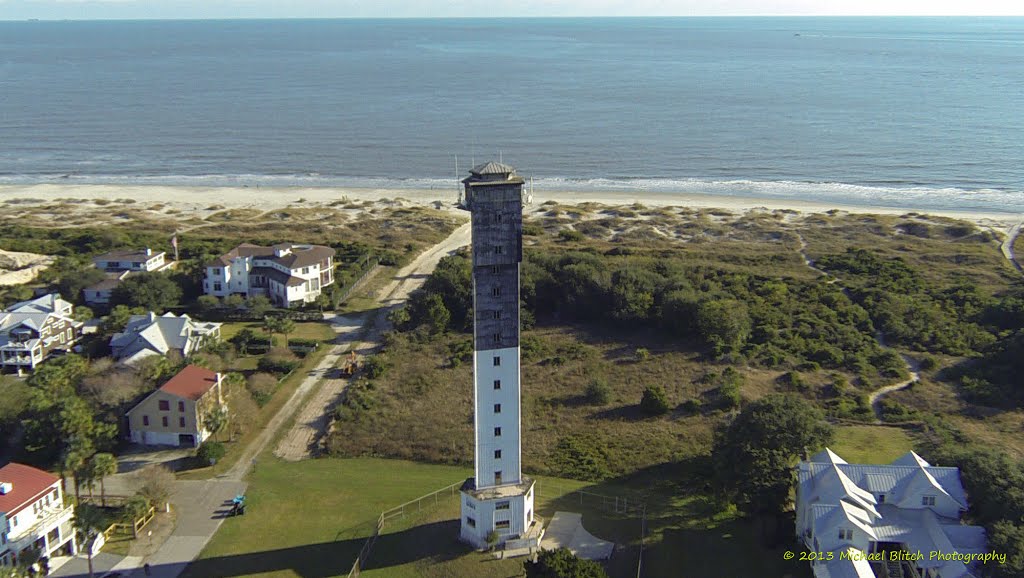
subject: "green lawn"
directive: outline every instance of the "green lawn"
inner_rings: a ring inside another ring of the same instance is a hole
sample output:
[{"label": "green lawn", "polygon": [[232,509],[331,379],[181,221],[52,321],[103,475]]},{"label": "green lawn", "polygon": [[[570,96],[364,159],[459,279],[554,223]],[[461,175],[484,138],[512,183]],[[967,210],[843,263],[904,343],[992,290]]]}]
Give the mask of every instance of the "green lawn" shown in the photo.
[{"label": "green lawn", "polygon": [[843,426],[836,428],[836,441],[830,446],[832,450],[849,463],[878,464],[887,464],[904,454],[913,449],[913,442],[904,430],[894,427],[863,425]]},{"label": "green lawn", "polygon": [[[381,511],[472,475],[468,468],[371,458],[309,460],[296,463],[283,462],[265,454],[250,481],[247,515],[228,519],[184,578],[215,576],[262,576],[316,578],[346,575]],[[783,561],[784,545],[774,549],[761,547],[758,529],[729,509],[723,510],[681,479],[686,475],[677,468],[663,468],[598,485],[544,477],[538,478],[536,512],[547,520],[557,511],[582,512],[588,532],[621,545],[608,567],[611,578],[635,577],[640,541],[640,515],[633,513],[616,514],[613,507],[603,507],[601,499],[574,493],[578,489],[614,496],[646,494],[648,527],[643,576],[676,576],[680,567],[692,568],[691,578],[718,578],[722,576],[808,576],[808,565]],[[492,556],[475,552],[458,541],[458,492],[434,506],[387,524],[362,575],[370,578],[439,577],[519,577],[522,571],[522,560],[495,560]]]},{"label": "green lawn", "polygon": [[[329,341],[334,338],[334,334],[329,325],[323,322],[296,322],[295,332],[289,334],[289,338],[295,338],[314,339],[322,341]],[[248,327],[264,338],[266,334],[262,329],[262,322],[224,322],[221,328],[221,338],[226,341],[230,339],[242,329]],[[281,335],[275,335],[279,340]]]}]

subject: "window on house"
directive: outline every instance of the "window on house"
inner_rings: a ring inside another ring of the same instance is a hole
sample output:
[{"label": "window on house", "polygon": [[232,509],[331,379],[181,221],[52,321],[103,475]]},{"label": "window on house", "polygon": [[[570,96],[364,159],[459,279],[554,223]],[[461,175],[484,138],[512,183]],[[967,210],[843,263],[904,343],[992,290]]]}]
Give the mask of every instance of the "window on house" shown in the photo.
[{"label": "window on house", "polygon": [[497,265],[492,265],[491,268],[491,273],[496,275],[500,273],[500,267]]},{"label": "window on house", "polygon": [[501,404],[494,404],[494,413],[497,413],[495,414],[501,413]]},{"label": "window on house", "polygon": [[221,272],[220,268],[214,268],[213,270],[213,274],[216,275],[220,275],[221,273]]},{"label": "window on house", "polygon": [[183,401],[179,401],[178,404],[178,411],[184,413],[185,411],[185,402]]},{"label": "window on house", "polygon": [[496,379],[495,381],[494,379],[493,386],[494,390],[500,390],[501,388],[501,381],[500,379]]},{"label": "window on house", "polygon": [[849,540],[853,538],[853,533],[851,529],[840,529],[838,538],[841,540]]},{"label": "window on house", "polygon": [[501,334],[499,333],[494,333],[493,336],[493,340],[495,344],[501,343]]},{"label": "window on house", "polygon": [[145,426],[149,426],[149,416],[147,415],[143,415],[143,425]]},{"label": "window on house", "polygon": [[886,499],[886,495],[884,494],[879,494],[878,499],[878,503],[885,503]]},{"label": "window on house", "polygon": [[502,481],[502,471],[495,471],[494,474],[495,484],[501,485]]},{"label": "window on house", "polygon": [[186,418],[183,416],[179,418],[179,425],[184,428],[186,425]]},{"label": "window on house", "polygon": [[214,287],[214,291],[220,291],[222,290],[222,286],[221,283],[217,282],[215,282],[213,286]]},{"label": "window on house", "polygon": [[495,286],[493,287],[492,288],[492,296],[496,297],[501,295],[501,287],[499,286]]},{"label": "window on house", "polygon": [[18,524],[18,518],[19,517],[15,516],[11,519],[11,527],[16,527]]},{"label": "window on house", "polygon": [[936,500],[935,496],[923,496],[922,499],[922,505],[925,506],[935,506]]},{"label": "window on house", "polygon": [[499,501],[501,502],[497,502],[495,506],[495,510],[506,510],[510,509],[510,502],[508,501]]},{"label": "window on house", "polygon": [[167,416],[163,416],[162,419],[162,423],[163,427],[167,427],[169,424],[169,420]]},{"label": "window on house", "polygon": [[473,501],[467,498],[465,503],[468,508],[474,510],[476,509],[475,504]]},{"label": "window on house", "polygon": [[494,253],[499,255],[503,254],[503,248],[501,245],[497,245],[495,246],[494,247]]},{"label": "window on house", "polygon": [[475,528],[476,526],[476,522],[474,518],[468,517],[467,518],[467,525],[470,527]]},{"label": "window on house", "polygon": [[499,223],[498,224],[502,223],[502,214],[500,213],[496,213],[494,216],[495,223]]},{"label": "window on house", "polygon": [[495,427],[494,430],[494,436],[497,437],[501,437],[502,433],[502,431],[501,427]]},{"label": "window on house", "polygon": [[158,405],[159,403],[159,410],[164,411],[169,411],[170,406],[169,405],[169,401],[167,400],[159,400]]},{"label": "window on house", "polygon": [[493,366],[497,367],[501,365],[501,360],[500,356],[494,356],[493,359]]},{"label": "window on house", "polygon": [[501,311],[499,310],[494,310],[493,313],[493,319],[497,320],[500,319],[501,319]]},{"label": "window on house", "polygon": [[506,521],[496,521],[495,524],[495,529],[498,530],[508,530],[510,527],[510,521],[504,520]]},{"label": "window on house", "polygon": [[501,459],[502,455],[502,450],[498,449],[500,450],[494,450],[494,459]]}]

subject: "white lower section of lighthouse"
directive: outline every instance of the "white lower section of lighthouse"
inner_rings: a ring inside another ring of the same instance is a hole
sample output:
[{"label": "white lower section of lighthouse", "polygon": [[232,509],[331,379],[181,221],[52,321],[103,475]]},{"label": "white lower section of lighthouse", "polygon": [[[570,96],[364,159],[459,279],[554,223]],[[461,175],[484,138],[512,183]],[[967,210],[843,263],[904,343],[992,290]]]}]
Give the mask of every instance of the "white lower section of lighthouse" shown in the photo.
[{"label": "white lower section of lighthouse", "polygon": [[487,538],[494,531],[497,538],[496,544],[524,548],[537,545],[529,542],[532,537],[536,541],[539,529],[534,530],[534,482],[521,475],[521,425],[519,347],[474,351],[475,406],[475,477],[467,480],[462,489],[461,511],[462,515],[460,538],[480,549],[489,546]]}]

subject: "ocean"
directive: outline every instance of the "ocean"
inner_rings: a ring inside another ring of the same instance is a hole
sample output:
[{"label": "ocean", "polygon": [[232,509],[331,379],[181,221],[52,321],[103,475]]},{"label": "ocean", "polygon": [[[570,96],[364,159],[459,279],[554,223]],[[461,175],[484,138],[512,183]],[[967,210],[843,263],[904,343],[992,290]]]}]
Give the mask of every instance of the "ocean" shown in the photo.
[{"label": "ocean", "polygon": [[562,191],[638,190],[766,197],[880,206],[1024,213],[1024,18],[771,18],[726,18],[140,21],[0,22],[0,184],[57,183],[224,185],[246,184],[400,188],[454,188],[454,179],[474,162],[500,158],[534,179],[535,188]]}]

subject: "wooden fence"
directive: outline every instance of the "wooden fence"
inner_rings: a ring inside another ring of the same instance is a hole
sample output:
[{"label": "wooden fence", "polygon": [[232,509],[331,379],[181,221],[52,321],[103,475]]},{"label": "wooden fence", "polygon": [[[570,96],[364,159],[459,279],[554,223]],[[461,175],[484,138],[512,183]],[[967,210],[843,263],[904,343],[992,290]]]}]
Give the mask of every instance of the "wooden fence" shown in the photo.
[{"label": "wooden fence", "polygon": [[131,523],[127,523],[119,522],[111,524],[103,533],[105,540],[109,540],[113,536],[122,536],[126,537],[130,535],[131,539],[135,539],[141,531],[155,516],[155,508],[150,506],[146,513]]},{"label": "wooden fence", "polygon": [[440,504],[440,496],[447,492],[451,498],[455,495],[456,489],[461,487],[464,482],[460,481],[380,513],[375,528],[364,544],[348,575],[349,578],[357,578],[365,564],[377,539],[389,520],[403,517],[409,514],[421,512],[425,508],[430,509]]}]

